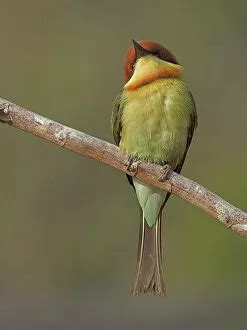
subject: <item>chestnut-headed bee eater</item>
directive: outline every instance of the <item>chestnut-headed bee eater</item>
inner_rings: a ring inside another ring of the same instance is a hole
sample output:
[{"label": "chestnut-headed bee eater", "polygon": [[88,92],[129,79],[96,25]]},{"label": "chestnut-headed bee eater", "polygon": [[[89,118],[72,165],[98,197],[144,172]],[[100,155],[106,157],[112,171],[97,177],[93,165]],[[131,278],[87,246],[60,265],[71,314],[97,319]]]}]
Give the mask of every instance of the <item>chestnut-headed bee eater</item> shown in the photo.
[{"label": "chestnut-headed bee eater", "polygon": [[[125,84],[122,91],[115,100],[112,116],[112,131],[116,143],[128,158],[128,164],[130,171],[133,162],[144,161],[164,166],[164,175],[171,169],[176,172],[180,173],[197,124],[197,116],[194,98],[182,78],[183,68],[178,62],[175,56],[169,50],[158,43],[144,40],[137,42],[133,40],[133,44],[128,50],[124,61],[125,79]],[[141,216],[138,257],[135,277],[132,287],[132,294],[136,295],[150,291],[157,295],[165,295],[165,284],[162,265],[161,230],[161,221],[163,209],[171,194],[141,181],[134,176],[128,176],[128,180],[134,189],[140,206]]]}]

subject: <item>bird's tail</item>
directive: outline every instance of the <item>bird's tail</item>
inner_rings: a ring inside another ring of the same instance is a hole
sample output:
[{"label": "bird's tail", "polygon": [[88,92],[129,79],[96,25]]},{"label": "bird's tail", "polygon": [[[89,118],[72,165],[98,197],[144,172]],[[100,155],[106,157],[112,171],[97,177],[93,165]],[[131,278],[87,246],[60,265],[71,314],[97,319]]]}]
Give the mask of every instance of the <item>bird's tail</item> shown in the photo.
[{"label": "bird's tail", "polygon": [[162,264],[161,234],[161,211],[156,222],[151,228],[146,222],[142,209],[141,212],[141,219],[137,263],[135,278],[132,287],[132,291],[133,297],[142,293],[151,292],[156,295],[165,296],[165,285]]}]

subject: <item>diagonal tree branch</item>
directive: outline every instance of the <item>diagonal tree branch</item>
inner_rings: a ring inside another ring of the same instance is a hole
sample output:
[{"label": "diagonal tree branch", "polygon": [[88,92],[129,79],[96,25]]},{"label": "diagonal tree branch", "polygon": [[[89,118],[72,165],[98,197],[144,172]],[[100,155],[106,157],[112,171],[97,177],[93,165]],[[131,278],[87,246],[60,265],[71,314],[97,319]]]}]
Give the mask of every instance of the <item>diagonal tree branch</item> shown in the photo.
[{"label": "diagonal tree branch", "polygon": [[[0,122],[5,123],[50,141],[56,144],[85,156],[104,163],[124,172],[128,173],[125,163],[127,158],[119,151],[119,148],[109,143],[58,123],[54,121],[27,110],[10,102],[0,98]],[[235,207],[201,185],[170,170],[166,182],[160,182],[158,179],[162,173],[162,166],[145,163],[141,163],[138,167],[138,172],[135,176],[143,181],[171,192],[203,210],[217,219],[226,226],[243,236],[247,237],[247,213]]]}]

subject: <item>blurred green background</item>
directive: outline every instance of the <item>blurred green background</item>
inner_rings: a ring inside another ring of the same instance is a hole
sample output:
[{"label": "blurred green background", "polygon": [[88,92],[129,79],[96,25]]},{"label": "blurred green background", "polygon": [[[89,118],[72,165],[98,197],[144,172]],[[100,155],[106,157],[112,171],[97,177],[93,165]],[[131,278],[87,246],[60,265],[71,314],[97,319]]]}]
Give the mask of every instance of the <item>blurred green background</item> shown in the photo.
[{"label": "blurred green background", "polygon": [[[163,229],[166,278],[168,289],[168,298],[145,296],[134,298],[130,297],[130,287],[135,267],[139,224],[137,203],[124,175],[113,169],[84,158],[23,132],[0,125],[1,172],[0,206],[0,325],[2,329],[78,329],[84,328],[173,329],[203,329],[214,328],[231,329],[245,319],[247,287],[246,239],[238,236],[198,209],[175,197],[171,198],[167,206]],[[181,1],[116,1],[50,0],[34,1],[0,0],[0,73],[0,96],[48,117],[111,142],[110,120],[112,101],[123,85],[123,58],[131,38],[156,40],[173,50],[185,68],[185,76],[196,100],[199,117],[199,125],[182,174],[203,184],[240,208],[246,209],[246,163],[246,119],[246,59],[247,55],[246,22],[247,1]]]}]

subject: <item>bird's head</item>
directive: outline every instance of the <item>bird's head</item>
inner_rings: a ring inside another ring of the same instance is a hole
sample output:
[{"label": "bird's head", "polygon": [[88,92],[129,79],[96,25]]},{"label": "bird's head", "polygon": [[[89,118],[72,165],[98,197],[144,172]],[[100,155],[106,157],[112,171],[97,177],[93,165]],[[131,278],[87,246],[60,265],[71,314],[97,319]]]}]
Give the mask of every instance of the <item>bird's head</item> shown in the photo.
[{"label": "bird's head", "polygon": [[130,90],[134,90],[155,80],[158,79],[164,78],[181,77],[183,71],[183,67],[179,65],[177,60],[175,56],[166,48],[156,42],[144,40],[137,42],[134,40],[132,40],[133,44],[127,51],[125,59],[124,66],[126,82],[124,88]]}]

